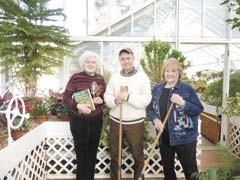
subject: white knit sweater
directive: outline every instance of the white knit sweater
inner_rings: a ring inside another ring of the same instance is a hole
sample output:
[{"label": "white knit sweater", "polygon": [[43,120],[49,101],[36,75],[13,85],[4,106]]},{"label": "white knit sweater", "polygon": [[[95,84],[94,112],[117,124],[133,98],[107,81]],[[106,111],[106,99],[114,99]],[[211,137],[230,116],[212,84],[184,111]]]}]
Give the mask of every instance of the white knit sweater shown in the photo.
[{"label": "white knit sweater", "polygon": [[130,124],[137,123],[143,121],[146,116],[146,108],[149,103],[150,103],[151,99],[151,92],[150,81],[148,77],[144,72],[140,71],[138,71],[138,72],[130,76],[124,76],[120,74],[120,72],[114,74],[110,79],[107,86],[104,96],[104,100],[106,104],[110,109],[111,107],[110,113],[110,117],[117,122],[119,122],[120,112],[120,105],[116,105],[114,101],[118,92],[120,91],[120,86],[127,86],[128,88],[128,92],[129,96],[128,101],[125,101],[122,106],[123,106],[122,111],[122,118],[123,124]]}]

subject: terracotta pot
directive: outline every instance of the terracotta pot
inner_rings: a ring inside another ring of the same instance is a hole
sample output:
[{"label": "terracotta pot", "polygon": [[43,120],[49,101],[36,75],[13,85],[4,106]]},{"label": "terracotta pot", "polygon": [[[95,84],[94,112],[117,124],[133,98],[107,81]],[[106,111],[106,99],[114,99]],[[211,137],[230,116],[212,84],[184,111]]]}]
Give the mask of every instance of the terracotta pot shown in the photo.
[{"label": "terracotta pot", "polygon": [[36,121],[40,124],[48,120],[48,115],[37,115],[36,117]]},{"label": "terracotta pot", "polygon": [[63,121],[69,121],[70,119],[71,118],[67,115],[62,115],[64,116],[59,116],[59,119]]},{"label": "terracotta pot", "polygon": [[11,132],[11,133],[13,140],[17,140],[18,139],[25,134],[24,133],[24,132],[20,130],[15,130]]}]

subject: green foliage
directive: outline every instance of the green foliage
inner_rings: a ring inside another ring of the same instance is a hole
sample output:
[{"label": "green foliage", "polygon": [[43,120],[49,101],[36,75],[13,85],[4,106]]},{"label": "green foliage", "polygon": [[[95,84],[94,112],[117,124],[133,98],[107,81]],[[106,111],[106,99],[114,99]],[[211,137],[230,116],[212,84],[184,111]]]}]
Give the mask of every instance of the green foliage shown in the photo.
[{"label": "green foliage", "polygon": [[105,146],[107,146],[108,148],[109,144],[109,121],[110,123],[109,113],[110,109],[105,105],[103,109],[103,126],[102,130],[101,135],[100,145]]},{"label": "green foliage", "polygon": [[197,180],[240,180],[240,158],[233,155],[226,146],[218,144],[219,153],[218,154],[220,165],[216,167],[210,167],[204,172],[196,173],[195,172],[193,176],[195,176]]},{"label": "green foliage", "polygon": [[240,116],[240,92],[236,92],[235,96],[234,96],[227,98],[227,104],[225,109],[223,109],[223,113],[230,117],[233,116]]},{"label": "green foliage", "polygon": [[[221,78],[218,79],[208,84],[206,88],[202,93],[200,97],[201,99],[205,101],[209,104],[219,107],[222,105],[222,99],[223,93],[222,89],[223,85],[223,79]],[[231,73],[230,78],[229,89],[230,89],[229,93],[229,97],[234,97],[237,91],[239,91],[240,83],[240,70]]]},{"label": "green foliage", "polygon": [[[24,118],[24,120],[22,124],[19,128],[15,129],[10,129],[13,131],[20,130],[24,132],[27,132],[31,129],[32,125],[32,119],[28,113],[29,116],[26,118]],[[14,126],[18,126],[22,119],[22,117],[18,116],[15,118],[14,117],[13,124]]]},{"label": "green foliage", "polygon": [[67,30],[63,27],[54,25],[58,21],[62,21],[65,17],[63,13],[63,9],[47,9],[47,3],[51,0],[30,0],[26,1],[22,0],[17,1],[13,0],[0,0],[0,63],[3,73],[12,72],[12,76],[19,80],[22,86],[24,96],[35,96],[37,83],[38,78],[44,74],[55,74],[53,68],[62,65],[62,60],[65,55],[69,55],[72,53],[68,50],[71,46],[69,37],[67,35]]},{"label": "green foliage", "polygon": [[171,57],[174,57],[179,60],[184,69],[189,66],[189,64],[185,64],[185,58],[182,53],[176,50],[172,49],[170,43],[166,42],[162,42],[158,40],[153,40],[143,45],[144,46],[145,54],[145,58],[141,59],[141,61],[140,62],[145,72],[149,77],[153,85],[157,84],[162,82],[162,76],[161,78],[162,72],[162,67],[164,63],[165,60]]},{"label": "green foliage", "polygon": [[211,105],[214,105],[218,107],[222,105],[222,90],[223,84],[223,80],[222,78],[218,80],[211,83],[206,86],[206,88],[201,94],[200,98],[204,101]]},{"label": "green foliage", "polygon": [[45,115],[48,114],[49,110],[49,105],[47,101],[42,99],[38,99],[33,102],[33,107],[32,112],[33,116]]},{"label": "green foliage", "polygon": [[57,116],[61,117],[62,116],[68,115],[68,109],[66,105],[62,103],[60,103],[55,107],[56,113],[57,111]]},{"label": "green foliage", "polygon": [[233,1],[229,0],[225,0],[220,4],[222,5],[226,5],[228,6],[228,10],[230,11],[232,10],[234,14],[234,18],[230,18],[226,19],[226,22],[232,24],[232,29],[239,28],[240,30],[240,2],[239,0]]}]

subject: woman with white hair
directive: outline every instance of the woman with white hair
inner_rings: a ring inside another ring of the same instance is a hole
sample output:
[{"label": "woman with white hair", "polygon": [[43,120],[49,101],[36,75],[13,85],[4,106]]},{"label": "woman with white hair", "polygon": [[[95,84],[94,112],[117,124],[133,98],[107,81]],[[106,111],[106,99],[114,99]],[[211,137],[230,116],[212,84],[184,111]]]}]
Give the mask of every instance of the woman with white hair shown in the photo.
[{"label": "woman with white hair", "polygon": [[[104,79],[101,75],[96,73],[98,62],[99,64],[99,59],[98,55],[89,51],[85,51],[78,60],[83,70],[79,72],[72,75],[67,84],[64,92],[63,101],[67,106],[69,110],[68,113],[70,117],[70,129],[73,137],[76,156],[77,161],[76,180],[94,180],[95,167],[97,151],[100,139],[101,132],[103,120],[103,95],[105,91],[106,85]],[[93,102],[95,106],[95,110],[93,112],[87,105],[79,104],[74,100],[73,95],[76,92],[89,89],[92,94]]]}]

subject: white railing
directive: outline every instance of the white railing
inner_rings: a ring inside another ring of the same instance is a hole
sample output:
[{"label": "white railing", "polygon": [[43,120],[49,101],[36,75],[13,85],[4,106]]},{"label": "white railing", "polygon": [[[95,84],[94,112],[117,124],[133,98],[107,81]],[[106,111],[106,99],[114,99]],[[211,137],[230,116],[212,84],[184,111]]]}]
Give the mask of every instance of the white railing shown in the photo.
[{"label": "white railing", "polygon": [[45,125],[42,124],[33,130],[26,134],[21,138],[4,148],[0,152],[0,180],[22,180],[24,179],[29,180],[41,180],[46,178],[46,170],[45,172],[46,165],[44,143],[45,145]]},{"label": "white railing", "polygon": [[[7,180],[9,179],[20,180],[24,179],[29,180],[56,179],[60,178],[63,179],[75,179],[75,173],[76,162],[73,142],[69,126],[69,122],[45,122],[29,132],[13,143],[0,151],[0,180]],[[108,150],[108,147],[99,147],[97,156],[96,173],[95,178],[108,178],[110,170],[109,171],[110,159]],[[162,177],[162,167],[160,164],[161,159],[160,157],[158,148],[156,148],[145,173],[145,177],[153,177],[157,178]],[[132,172],[133,160],[128,146],[125,146],[123,153],[123,165],[122,167],[123,177],[132,177]],[[178,177],[183,177],[182,169],[177,159],[176,160],[176,171]],[[151,145],[145,149],[146,156],[150,151]],[[197,156],[199,157],[200,153],[200,149],[198,147]],[[199,142],[201,142],[201,137],[199,137]],[[200,165],[200,161],[198,158],[198,162]]]}]

